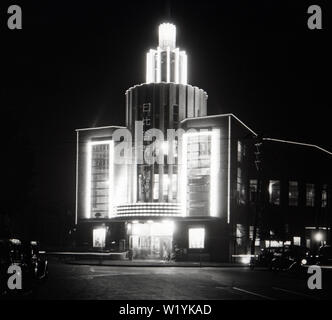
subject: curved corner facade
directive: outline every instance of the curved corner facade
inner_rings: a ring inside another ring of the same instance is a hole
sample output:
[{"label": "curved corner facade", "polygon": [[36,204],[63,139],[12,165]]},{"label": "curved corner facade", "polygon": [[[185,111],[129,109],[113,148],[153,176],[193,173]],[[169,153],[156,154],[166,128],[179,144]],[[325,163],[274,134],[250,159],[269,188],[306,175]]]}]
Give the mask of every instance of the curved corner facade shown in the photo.
[{"label": "curved corner facade", "polygon": [[163,130],[179,127],[180,121],[187,118],[206,116],[207,112],[207,104],[208,96],[206,92],[200,88],[189,85],[161,82],[163,83],[153,83],[137,85],[131,88],[126,91],[126,127],[134,131],[135,121],[143,121],[145,125],[145,129],[156,128]]}]

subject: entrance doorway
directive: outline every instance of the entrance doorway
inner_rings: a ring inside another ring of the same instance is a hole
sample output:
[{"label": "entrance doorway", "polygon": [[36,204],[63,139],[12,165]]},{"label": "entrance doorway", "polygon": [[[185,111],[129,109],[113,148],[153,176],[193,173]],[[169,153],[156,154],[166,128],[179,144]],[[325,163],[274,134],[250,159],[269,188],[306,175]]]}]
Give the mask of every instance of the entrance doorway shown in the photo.
[{"label": "entrance doorway", "polygon": [[104,227],[101,227],[93,229],[93,247],[96,248],[101,248],[101,249],[105,247],[106,234],[106,230]]},{"label": "entrance doorway", "polygon": [[133,252],[133,257],[137,259],[166,259],[171,255],[172,251],[172,245],[174,225],[173,221],[167,221],[157,222],[149,221],[144,223],[135,222],[128,224],[129,247]]}]

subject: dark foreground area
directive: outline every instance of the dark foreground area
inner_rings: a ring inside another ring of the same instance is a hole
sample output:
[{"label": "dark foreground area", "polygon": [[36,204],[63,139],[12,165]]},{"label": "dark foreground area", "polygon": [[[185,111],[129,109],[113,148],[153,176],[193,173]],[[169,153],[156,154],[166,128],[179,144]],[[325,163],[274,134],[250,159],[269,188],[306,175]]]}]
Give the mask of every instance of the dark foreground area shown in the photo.
[{"label": "dark foreground area", "polygon": [[22,295],[19,299],[47,299],[65,300],[70,299],[85,299],[92,300],[96,299],[127,300],[146,300],[173,299],[204,300],[208,299],[215,300],[276,300],[331,299],[330,284],[330,278],[331,268],[323,271],[323,290],[308,290],[307,281],[310,275],[303,274],[297,276],[284,273],[275,273],[262,269],[251,270],[247,267],[222,267],[218,268],[208,267],[201,268],[195,267],[127,267],[94,266],[82,265],[71,265],[52,260],[49,266],[49,276],[47,280],[39,285],[34,291]]}]

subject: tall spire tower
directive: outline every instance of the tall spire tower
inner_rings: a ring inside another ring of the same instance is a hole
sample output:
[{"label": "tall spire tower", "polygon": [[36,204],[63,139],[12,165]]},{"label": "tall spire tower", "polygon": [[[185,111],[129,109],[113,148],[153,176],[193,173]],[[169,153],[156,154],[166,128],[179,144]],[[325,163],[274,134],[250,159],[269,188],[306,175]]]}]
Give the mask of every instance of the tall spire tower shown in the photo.
[{"label": "tall spire tower", "polygon": [[164,23],[159,26],[159,46],[155,49],[150,49],[147,54],[146,67],[146,83],[152,83],[169,82],[187,85],[187,56],[185,52],[176,47],[176,28],[174,24],[168,23]]},{"label": "tall spire tower", "polygon": [[[129,88],[126,92],[126,126],[133,134],[141,129],[145,132],[153,128],[161,130],[165,135],[168,129],[176,129],[180,127],[183,119],[203,116],[207,115],[207,93],[203,90],[187,83],[187,54],[176,46],[176,28],[174,24],[168,23],[162,23],[159,27],[159,36],[157,48],[148,50],[146,58],[146,82]],[[177,164],[149,164],[145,163],[133,167],[129,175],[131,180],[128,185],[135,186],[128,191],[131,202],[173,203],[176,207],[181,202],[179,194],[176,190],[180,190],[181,179],[177,179],[178,169]],[[142,128],[138,129],[141,124]]]}]

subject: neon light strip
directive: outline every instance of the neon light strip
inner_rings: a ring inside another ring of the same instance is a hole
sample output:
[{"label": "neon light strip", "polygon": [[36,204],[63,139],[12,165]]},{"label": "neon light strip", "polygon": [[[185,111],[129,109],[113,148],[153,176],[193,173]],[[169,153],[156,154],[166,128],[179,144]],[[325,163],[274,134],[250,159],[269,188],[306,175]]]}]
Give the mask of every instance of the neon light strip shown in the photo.
[{"label": "neon light strip", "polygon": [[[246,128],[252,133],[256,136],[257,136],[257,133],[256,133],[245,124],[238,118],[233,114],[232,113],[229,113],[225,114],[215,115],[205,116],[195,117],[194,119],[207,119],[212,118],[223,117],[227,117],[231,116],[235,118],[238,122]],[[181,123],[189,120],[194,120],[192,119],[194,118],[186,118],[182,120],[181,119]]]},{"label": "neon light strip", "polygon": [[75,210],[75,225],[77,225],[78,219],[78,170],[79,158],[78,160],[79,154],[79,133],[80,132],[76,131],[76,136],[77,134],[76,141],[77,144],[76,149],[76,193]]},{"label": "neon light strip", "polygon": [[185,134],[183,134],[182,139],[183,139],[182,152],[182,172],[181,176],[182,176],[181,192],[182,210],[181,209],[183,217],[187,216],[187,180],[188,182],[187,175],[187,138],[189,133]]},{"label": "neon light strip", "polygon": [[87,180],[86,187],[86,195],[85,214],[85,218],[87,219],[91,218],[91,181],[92,167],[91,169],[92,161],[92,144],[89,142],[87,145],[87,159],[86,178],[86,182]]},{"label": "neon light strip", "polygon": [[181,71],[180,76],[180,83],[183,84],[187,84],[187,56],[185,52],[186,51],[181,51],[180,54],[180,67]]},{"label": "neon light strip", "polygon": [[175,52],[175,83],[179,84],[179,48],[176,48],[174,52]]},{"label": "neon light strip", "polygon": [[133,214],[118,214],[117,216],[113,216],[112,218],[123,217],[132,217],[143,216],[141,217],[146,216],[165,216],[172,217],[177,216],[182,217],[182,215],[180,214],[152,214],[152,213],[150,214],[146,213],[148,214],[141,213],[143,214],[137,213],[138,214],[131,213]]},{"label": "neon light strip", "polygon": [[292,141],[284,140],[269,138],[263,138],[263,140],[269,141],[273,141],[278,142],[291,144],[304,146],[316,148],[330,155],[332,155],[332,152],[329,151],[323,148],[316,145],[306,143],[296,142]]},{"label": "neon light strip", "polygon": [[119,205],[116,207],[121,208],[138,208],[142,207],[153,208],[165,208],[170,209],[174,208],[178,208],[181,207],[177,205],[175,206],[159,205],[161,206],[155,205]]},{"label": "neon light strip", "polygon": [[87,131],[92,130],[107,129],[112,129],[110,128],[118,129],[127,128],[123,126],[104,126],[102,127],[95,127],[87,128],[77,129],[74,131]]},{"label": "neon light strip", "polygon": [[151,74],[151,54],[149,51],[146,56],[146,83],[150,83],[152,79]]},{"label": "neon light strip", "polygon": [[167,67],[166,65],[167,69],[167,82],[170,82],[170,48],[168,45],[167,50]]},{"label": "neon light strip", "polygon": [[139,213],[143,212],[143,213],[147,212],[148,213],[175,213],[179,214],[180,213],[178,209],[173,210],[159,209],[117,209],[117,213],[121,214],[122,213],[135,213],[135,212]]},{"label": "neon light strip", "polygon": [[161,50],[158,46],[157,53],[157,77],[156,81],[157,83],[161,82]]},{"label": "neon light strip", "polygon": [[108,217],[111,218],[114,214],[114,206],[113,202],[114,194],[114,151],[114,142],[112,141],[110,141],[109,146],[109,201],[108,206],[109,212]]},{"label": "neon light strip", "polygon": [[230,178],[231,170],[231,116],[229,116],[228,121],[228,170],[227,168],[228,173],[227,192],[227,222],[229,225],[230,221],[230,194],[231,190],[230,186],[230,182],[231,176]]},{"label": "neon light strip", "polygon": [[215,128],[212,132],[211,139],[211,146],[210,179],[211,183],[210,184],[210,216],[214,217],[218,216],[218,181],[220,161],[220,130]]},{"label": "neon light strip", "polygon": [[136,206],[143,205],[150,206],[148,205],[155,206],[175,206],[182,205],[179,203],[174,203],[158,202],[138,202],[136,203],[122,204],[118,206]]}]

